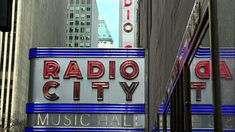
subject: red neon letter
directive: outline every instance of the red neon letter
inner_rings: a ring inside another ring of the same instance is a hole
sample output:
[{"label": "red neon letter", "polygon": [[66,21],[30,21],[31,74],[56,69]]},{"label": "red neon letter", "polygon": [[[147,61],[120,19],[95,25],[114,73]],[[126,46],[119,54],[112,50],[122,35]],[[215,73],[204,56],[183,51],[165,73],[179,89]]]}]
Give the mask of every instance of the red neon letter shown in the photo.
[{"label": "red neon letter", "polygon": [[139,82],[132,82],[132,83],[129,87],[126,82],[119,82],[119,83],[121,86],[126,95],[126,101],[132,101],[132,96],[136,89],[139,84]]},{"label": "red neon letter", "polygon": [[71,77],[75,77],[79,79],[82,79],[83,78],[78,65],[76,61],[70,61],[68,66],[64,75],[64,79],[69,79]]},{"label": "red neon letter", "polygon": [[222,77],[226,79],[232,79],[232,76],[228,67],[226,63],[224,62],[226,61],[220,61],[220,77]]},{"label": "red neon letter", "polygon": [[210,62],[208,61],[201,61],[197,63],[195,67],[195,73],[198,78],[203,79],[209,79],[210,77]]},{"label": "red neon letter", "polygon": [[60,68],[59,64],[55,61],[53,60],[45,60],[44,63],[44,72],[43,73],[44,79],[49,79],[49,76],[52,76],[53,79],[57,79],[60,77],[58,75]]},{"label": "red neon letter", "polygon": [[127,20],[130,20],[130,10],[127,10]]},{"label": "red neon letter", "polygon": [[93,89],[97,89],[97,101],[103,101],[103,90],[104,88],[108,89],[109,87],[109,82],[92,82],[92,87]]},{"label": "red neon letter", "polygon": [[[103,66],[102,62],[98,61],[88,61],[88,70],[87,75],[88,73],[88,79],[97,79],[103,76],[104,72],[104,64]],[[94,71],[96,67],[97,71]]]},{"label": "red neon letter", "polygon": [[109,64],[109,78],[111,79],[115,79],[115,61],[110,61]]},{"label": "red neon letter", "polygon": [[[126,60],[128,61],[123,62],[120,67],[120,73],[122,77],[128,80],[131,80],[137,77],[139,73],[139,69],[138,65],[135,61],[131,60]],[[129,67],[132,68],[132,72],[130,72],[130,73],[125,70]]]},{"label": "red neon letter", "polygon": [[196,101],[201,101],[201,90],[204,89],[205,89],[206,83],[207,82],[191,82],[191,89],[195,89],[196,91]]},{"label": "red neon letter", "polygon": [[74,82],[74,98],[73,96],[74,100],[80,100],[80,82]]},{"label": "red neon letter", "polygon": [[132,31],[133,29],[133,25],[132,24],[128,22],[129,23],[125,23],[123,26],[123,30],[128,33]]},{"label": "red neon letter", "polygon": [[45,98],[51,101],[52,101],[56,100],[60,97],[58,96],[54,93],[49,93],[49,89],[53,87],[56,88],[61,84],[55,81],[49,81],[45,83],[43,87],[43,94]]},{"label": "red neon letter", "polygon": [[132,5],[132,0],[124,0],[124,6],[127,7]]}]

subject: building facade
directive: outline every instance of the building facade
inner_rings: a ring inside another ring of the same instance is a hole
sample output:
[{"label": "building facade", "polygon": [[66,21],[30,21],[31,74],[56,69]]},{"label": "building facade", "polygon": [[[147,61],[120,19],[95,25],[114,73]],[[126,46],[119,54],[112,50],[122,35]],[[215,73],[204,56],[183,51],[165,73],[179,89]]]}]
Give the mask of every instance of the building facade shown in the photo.
[{"label": "building facade", "polygon": [[99,21],[98,36],[98,47],[101,48],[113,48],[114,46],[113,40],[111,35],[106,24],[104,19],[102,18],[100,18]]},{"label": "building facade", "polygon": [[68,47],[97,47],[98,45],[98,9],[97,5],[96,0],[69,0],[69,3],[67,9],[67,38],[66,43]]},{"label": "building facade", "polygon": [[224,1],[216,0],[178,0],[172,1],[168,0],[164,1],[148,0],[140,1],[140,47],[144,47],[148,52],[147,56],[148,71],[147,69],[148,82],[147,109],[148,117],[146,131],[174,131],[179,132],[184,131],[188,132],[195,131],[220,131],[224,130],[231,131],[235,129],[234,123],[235,119],[234,112],[235,103],[234,92],[234,63],[235,65],[234,32],[235,27],[234,20],[234,0],[228,0]]},{"label": "building facade", "polygon": [[11,131],[24,131],[22,130],[25,126],[26,117],[25,106],[28,98],[29,64],[28,52],[29,48],[36,47],[58,47],[65,46],[66,28],[66,11],[67,1],[63,0],[54,1],[48,0],[27,0],[21,1],[13,0],[12,13],[12,28],[11,32],[0,32],[0,94],[0,99],[1,103],[0,110],[0,121],[1,131],[10,128],[14,129]]}]

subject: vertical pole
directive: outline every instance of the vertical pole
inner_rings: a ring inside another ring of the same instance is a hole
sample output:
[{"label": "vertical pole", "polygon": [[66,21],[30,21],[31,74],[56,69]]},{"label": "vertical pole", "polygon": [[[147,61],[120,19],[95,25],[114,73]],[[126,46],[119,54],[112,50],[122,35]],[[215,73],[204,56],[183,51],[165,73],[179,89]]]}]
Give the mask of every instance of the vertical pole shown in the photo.
[{"label": "vertical pole", "polygon": [[184,130],[184,115],[183,102],[184,104],[183,97],[183,76],[181,73],[179,80],[179,81],[178,96],[177,94],[178,98],[178,102],[179,114],[178,112],[179,118],[178,117],[179,121],[179,123],[178,121],[179,125],[179,132],[183,132]]},{"label": "vertical pole", "polygon": [[174,131],[174,92],[173,92],[170,99],[170,130],[173,131]]},{"label": "vertical pole", "polygon": [[185,115],[184,120],[185,128],[185,132],[191,132],[192,130],[192,122],[191,115],[192,117],[191,112],[191,93],[190,78],[190,68],[188,66],[184,66],[183,71],[183,86],[184,92],[185,102],[184,101],[185,108]]},{"label": "vertical pole", "polygon": [[167,132],[167,109],[164,113],[163,111],[163,132]]},{"label": "vertical pole", "polygon": [[160,121],[159,123],[160,119],[159,121],[160,116],[158,112],[157,115],[157,127],[156,128],[157,132],[160,132]]},{"label": "vertical pole", "polygon": [[222,124],[221,105],[221,90],[220,86],[219,67],[219,52],[218,30],[218,21],[217,6],[217,0],[210,0],[209,13],[209,18],[210,40],[211,56],[211,60],[212,84],[213,105],[214,109],[214,130],[217,132],[222,132]]}]

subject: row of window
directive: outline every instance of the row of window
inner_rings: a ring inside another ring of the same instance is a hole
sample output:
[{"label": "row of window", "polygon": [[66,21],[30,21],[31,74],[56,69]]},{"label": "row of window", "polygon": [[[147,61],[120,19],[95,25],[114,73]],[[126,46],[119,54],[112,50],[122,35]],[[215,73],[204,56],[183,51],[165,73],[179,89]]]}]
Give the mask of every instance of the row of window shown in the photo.
[{"label": "row of window", "polygon": [[[84,27],[83,27],[80,28],[80,33],[86,33],[84,32],[89,33],[90,33],[90,28],[86,28],[86,30],[86,32]],[[79,28],[74,28],[76,29],[70,28],[69,29],[69,33],[73,33],[75,30],[75,33],[79,33]]]},{"label": "row of window", "polygon": [[91,2],[91,0],[70,0],[70,4],[76,4],[74,3],[79,4],[90,4]]},{"label": "row of window", "polygon": [[80,21],[78,20],[74,21],[76,22],[70,21],[69,24],[71,26],[73,26],[75,22],[75,25],[79,25],[79,23],[83,26],[86,24],[88,26],[90,26],[90,22],[89,21],[85,22],[86,21],[78,22]]},{"label": "row of window", "polygon": [[[83,44],[85,43],[80,43],[80,46],[79,43],[76,42],[74,46],[75,47],[90,47],[90,44],[89,43]],[[67,46],[72,47],[73,47],[71,43]]]},{"label": "row of window", "polygon": [[[90,36],[85,36],[87,37],[81,36],[80,36],[80,40],[85,40],[89,41],[90,40]],[[76,37],[70,36],[69,35],[69,40],[73,40],[73,37],[76,41],[77,40],[79,39],[79,36],[74,36]]]},{"label": "row of window", "polygon": [[[85,7],[80,7],[82,8],[77,7],[77,5],[74,10],[74,7],[69,7],[69,11],[72,12],[76,11],[77,15],[78,14],[80,13],[78,12],[85,13]],[[86,11],[90,12],[88,11],[91,11],[91,9],[92,8],[88,7],[87,6]],[[71,4],[71,6],[72,6],[72,5]],[[75,11],[75,9],[76,9],[76,10]],[[80,9],[80,12],[79,10]]]},{"label": "row of window", "polygon": [[[78,14],[70,13],[70,19],[73,19],[74,18],[74,14],[76,18],[77,17],[80,18],[78,17],[80,16],[76,16]],[[86,17],[88,19],[92,18],[91,17],[91,15],[89,14],[87,14]],[[85,15],[82,15],[81,13],[81,19],[85,17]]]}]

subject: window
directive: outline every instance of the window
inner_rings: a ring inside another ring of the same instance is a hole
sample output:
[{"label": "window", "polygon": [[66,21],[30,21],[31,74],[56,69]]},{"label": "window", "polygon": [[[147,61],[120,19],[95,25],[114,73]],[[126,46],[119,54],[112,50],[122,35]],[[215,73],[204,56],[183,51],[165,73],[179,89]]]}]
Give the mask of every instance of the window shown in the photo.
[{"label": "window", "polygon": [[78,40],[78,36],[75,36],[75,40]]},{"label": "window", "polygon": [[80,47],[84,47],[84,43],[80,43]]},{"label": "window", "polygon": [[92,16],[88,15],[85,17],[89,18]]},{"label": "window", "polygon": [[88,6],[87,11],[91,11],[91,8],[89,7]]},{"label": "window", "polygon": [[73,36],[69,36],[69,40],[72,40],[73,38]]},{"label": "window", "polygon": [[75,25],[79,25],[79,21],[77,19],[75,22]]},{"label": "window", "polygon": [[75,46],[76,47],[78,47],[78,43],[76,41]]},{"label": "window", "polygon": [[71,27],[73,24],[73,22],[70,22]]},{"label": "window", "polygon": [[87,4],[90,4],[92,2],[89,0],[87,0]]},{"label": "window", "polygon": [[86,22],[86,25],[90,25],[90,22]]},{"label": "window", "polygon": [[82,4],[85,4],[85,0],[82,0]]},{"label": "window", "polygon": [[90,33],[90,28],[86,28],[86,32],[89,33]]},{"label": "window", "polygon": [[84,34],[84,27],[83,27],[80,29],[82,34],[83,32]]},{"label": "window", "polygon": [[73,31],[72,27],[71,29],[70,27],[69,32],[72,33]]},{"label": "window", "polygon": [[75,28],[75,33],[78,33],[79,32],[78,28]]},{"label": "window", "polygon": [[76,0],[76,4],[79,4],[79,0]]},{"label": "window", "polygon": [[74,4],[74,0],[70,0],[70,4]]},{"label": "window", "polygon": [[74,16],[74,14],[72,13],[70,13],[70,18],[71,20]]}]

